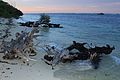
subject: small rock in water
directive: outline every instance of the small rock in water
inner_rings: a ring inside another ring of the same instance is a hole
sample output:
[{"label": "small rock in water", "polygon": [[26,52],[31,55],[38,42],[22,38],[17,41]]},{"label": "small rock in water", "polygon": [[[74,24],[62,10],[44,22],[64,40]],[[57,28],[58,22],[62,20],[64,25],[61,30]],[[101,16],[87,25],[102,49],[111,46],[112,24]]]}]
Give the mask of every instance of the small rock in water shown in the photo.
[{"label": "small rock in water", "polygon": [[5,76],[6,79],[8,76]]},{"label": "small rock in water", "polygon": [[10,70],[10,68],[6,68],[6,70]]},{"label": "small rock in water", "polygon": [[29,63],[27,63],[27,66],[29,66]]},{"label": "small rock in water", "polygon": [[109,73],[105,73],[105,76],[110,76],[110,74]]},{"label": "small rock in water", "polygon": [[1,73],[6,73],[4,71]]},{"label": "small rock in water", "polygon": [[22,62],[25,64],[25,61]]}]

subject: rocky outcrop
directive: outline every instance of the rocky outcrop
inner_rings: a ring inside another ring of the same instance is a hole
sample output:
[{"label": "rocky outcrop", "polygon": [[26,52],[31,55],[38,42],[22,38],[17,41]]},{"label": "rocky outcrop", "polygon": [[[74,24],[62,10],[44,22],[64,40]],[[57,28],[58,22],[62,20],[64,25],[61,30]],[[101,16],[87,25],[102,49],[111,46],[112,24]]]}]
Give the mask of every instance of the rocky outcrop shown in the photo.
[{"label": "rocky outcrop", "polygon": [[59,24],[55,24],[51,23],[45,24],[41,24],[37,23],[37,20],[36,22],[30,21],[23,23],[19,22],[20,26],[33,27],[40,27],[38,26],[42,27],[55,28],[64,28]]}]

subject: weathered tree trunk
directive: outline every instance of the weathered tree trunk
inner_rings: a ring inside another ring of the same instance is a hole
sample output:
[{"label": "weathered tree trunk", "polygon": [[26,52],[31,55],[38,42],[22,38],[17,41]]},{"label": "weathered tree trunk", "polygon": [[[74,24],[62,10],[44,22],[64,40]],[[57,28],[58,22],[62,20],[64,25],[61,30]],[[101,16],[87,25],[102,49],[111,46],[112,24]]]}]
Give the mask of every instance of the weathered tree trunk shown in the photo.
[{"label": "weathered tree trunk", "polygon": [[[28,32],[21,31],[21,33],[16,33],[16,39],[15,40],[13,39],[12,38],[10,42],[8,42],[4,40],[2,42],[0,46],[1,50],[0,52],[2,52],[6,55],[2,57],[5,59],[14,59],[19,57],[22,58],[26,59],[27,61],[32,60],[34,60],[29,57],[29,56],[32,52],[36,52],[33,50],[33,38],[34,34],[37,29],[38,28],[33,28],[31,32],[27,33]],[[3,39],[5,39],[4,37]]]}]

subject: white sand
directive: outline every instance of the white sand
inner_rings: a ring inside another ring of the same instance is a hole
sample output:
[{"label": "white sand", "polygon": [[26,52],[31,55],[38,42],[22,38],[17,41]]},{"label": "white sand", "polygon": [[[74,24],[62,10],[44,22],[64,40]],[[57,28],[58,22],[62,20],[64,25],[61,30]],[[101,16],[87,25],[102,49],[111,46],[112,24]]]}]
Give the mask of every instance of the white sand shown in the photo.
[{"label": "white sand", "polygon": [[[38,57],[33,57],[37,60],[39,61],[31,61],[24,63],[23,64],[23,60],[6,60],[10,63],[15,63],[15,65],[13,65],[5,63],[0,63],[0,80],[60,80],[58,79],[53,76],[54,70],[52,70],[50,66],[48,66],[42,61],[41,61],[40,57],[36,58]],[[0,60],[4,61],[2,59],[2,54],[0,54],[1,58],[0,56]],[[39,54],[38,56],[40,56]],[[11,69],[8,69],[9,68]]]}]

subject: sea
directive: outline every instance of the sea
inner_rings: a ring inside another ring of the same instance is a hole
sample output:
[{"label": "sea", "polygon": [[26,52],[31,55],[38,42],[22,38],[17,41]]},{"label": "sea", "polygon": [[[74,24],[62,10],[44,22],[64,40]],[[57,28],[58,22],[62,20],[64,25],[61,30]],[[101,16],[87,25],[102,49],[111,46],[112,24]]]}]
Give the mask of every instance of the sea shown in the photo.
[{"label": "sea", "polygon": [[[106,46],[106,44],[109,44],[111,46],[115,46],[115,50],[109,55],[104,55],[102,58],[102,60],[98,69],[96,70],[91,68],[91,67],[87,61],[80,61],[58,65],[60,69],[54,70],[54,77],[59,79],[62,80],[120,80],[120,14],[110,14],[100,15],[89,13],[48,13],[46,14],[50,16],[51,23],[59,24],[64,28],[42,28],[38,34],[40,35],[37,39],[36,41],[40,42],[41,45],[48,44],[54,44],[57,46],[64,48],[72,44],[72,41],[81,42],[85,42],[89,44],[89,46],[93,46],[91,47],[98,46]],[[20,22],[33,21],[37,21],[40,17],[41,14],[39,13],[25,13],[21,18],[16,21]]]}]

